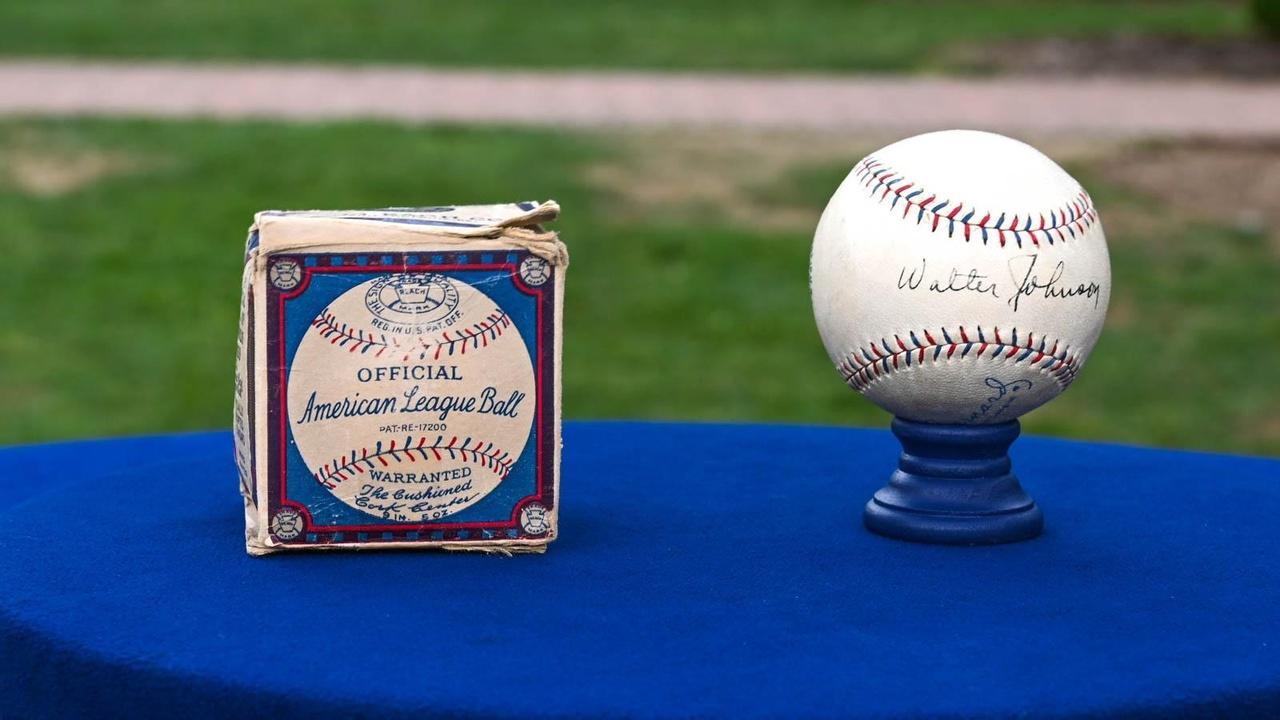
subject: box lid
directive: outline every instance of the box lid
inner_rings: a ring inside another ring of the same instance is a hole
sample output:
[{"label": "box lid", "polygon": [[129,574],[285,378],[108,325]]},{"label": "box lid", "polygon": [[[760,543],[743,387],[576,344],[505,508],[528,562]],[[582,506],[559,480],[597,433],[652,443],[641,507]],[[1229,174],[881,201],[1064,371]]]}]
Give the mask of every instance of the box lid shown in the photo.
[{"label": "box lid", "polygon": [[432,237],[444,241],[479,238],[503,239],[513,244],[558,255],[562,252],[556,233],[546,230],[542,224],[555,219],[559,213],[559,206],[553,199],[541,203],[529,201],[505,204],[461,206],[397,207],[366,210],[315,210],[293,211],[270,210],[257,213],[246,243],[246,260],[255,255],[316,245],[339,244],[345,245],[384,244],[419,241]]}]

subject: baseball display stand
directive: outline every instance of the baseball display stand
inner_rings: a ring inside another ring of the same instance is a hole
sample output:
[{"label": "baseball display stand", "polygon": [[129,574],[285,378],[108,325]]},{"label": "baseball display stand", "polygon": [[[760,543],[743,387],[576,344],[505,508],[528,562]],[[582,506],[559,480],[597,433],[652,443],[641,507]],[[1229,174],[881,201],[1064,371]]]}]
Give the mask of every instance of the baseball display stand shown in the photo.
[{"label": "baseball display stand", "polygon": [[811,269],[813,304],[817,324],[829,354],[846,383],[895,416],[893,431],[903,444],[898,469],[865,507],[864,522],[874,532],[906,540],[958,544],[990,544],[1030,539],[1042,533],[1044,516],[1013,474],[1007,450],[1019,433],[1018,417],[1055,398],[1075,380],[1101,332],[1110,293],[1109,258],[1100,220],[1087,192],[1053,161],[1024,143],[991,133],[958,130],[925,134],[894,143],[861,160],[832,197],[815,232]]},{"label": "baseball display stand", "polygon": [[1021,431],[1017,420],[991,425],[946,425],[914,422],[895,417],[891,429],[903,447],[898,466],[887,485],[876,492],[864,509],[863,519],[868,528],[883,535],[926,542],[982,544],[1010,542],[1034,538],[1043,531],[1043,513],[1025,491],[1013,473],[1008,450]]}]

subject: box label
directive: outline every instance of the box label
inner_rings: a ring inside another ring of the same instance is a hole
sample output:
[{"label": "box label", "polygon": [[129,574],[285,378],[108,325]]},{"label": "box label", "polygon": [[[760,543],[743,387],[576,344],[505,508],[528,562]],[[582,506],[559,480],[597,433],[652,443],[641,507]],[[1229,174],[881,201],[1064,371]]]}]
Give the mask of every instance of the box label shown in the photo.
[{"label": "box label", "polygon": [[555,267],[525,251],[493,253],[395,254],[283,254],[270,256],[267,269],[269,440],[274,448],[269,511],[272,536],[284,543],[538,538],[547,532],[546,512],[553,506],[553,342]]}]

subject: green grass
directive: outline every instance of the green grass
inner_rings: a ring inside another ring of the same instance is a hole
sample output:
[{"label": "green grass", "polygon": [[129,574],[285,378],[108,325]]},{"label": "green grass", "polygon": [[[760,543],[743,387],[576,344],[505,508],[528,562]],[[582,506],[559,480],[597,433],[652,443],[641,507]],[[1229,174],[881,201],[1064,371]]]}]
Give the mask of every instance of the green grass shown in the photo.
[{"label": "green grass", "polygon": [[[842,385],[825,357],[811,319],[807,287],[808,229],[754,231],[704,211],[701,219],[618,220],[619,199],[586,185],[587,168],[635,148],[605,135],[581,136],[532,131],[413,128],[372,124],[304,125],[66,121],[0,123],[0,215],[6,271],[0,290],[0,354],[6,366],[0,389],[0,437],[7,443],[79,436],[228,426],[243,234],[254,210],[271,207],[354,207],[555,197],[566,209],[559,227],[573,254],[566,306],[565,409],[569,417],[683,418],[883,425],[888,417]],[[1109,440],[1267,453],[1280,453],[1280,337],[1280,260],[1264,236],[1209,226],[1177,226],[1110,238],[1116,275],[1112,315],[1097,352],[1069,393],[1026,419],[1029,431]],[[817,213],[848,162],[789,173],[752,192],[801,204]],[[1150,202],[1095,181],[1089,183],[1100,206],[1109,209]],[[117,170],[90,181],[93,170]]]},{"label": "green grass", "polygon": [[1030,2],[1019,0],[885,2],[842,0],[792,0],[767,4],[712,0],[486,0],[482,2],[391,0],[373,3],[356,0],[230,0],[200,3],[171,0],[45,0],[0,3],[0,55],[247,60],[304,60],[413,63],[474,66],[699,69],[765,71],[796,70],[934,70],[947,49],[964,44],[1004,39],[1125,33],[1211,36],[1246,33],[1250,20],[1244,3],[1213,0]]}]

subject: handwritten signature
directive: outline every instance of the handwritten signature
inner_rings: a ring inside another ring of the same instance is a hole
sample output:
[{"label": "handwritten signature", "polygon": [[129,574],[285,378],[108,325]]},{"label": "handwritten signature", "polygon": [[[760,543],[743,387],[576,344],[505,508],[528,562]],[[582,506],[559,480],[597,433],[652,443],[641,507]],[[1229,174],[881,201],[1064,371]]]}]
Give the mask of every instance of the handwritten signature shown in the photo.
[{"label": "handwritten signature", "polygon": [[[989,281],[988,276],[981,274],[975,267],[966,272],[953,267],[945,278],[945,282],[935,279],[927,285],[928,290],[938,293],[959,292],[971,292],[981,294],[988,294],[992,297],[1000,298],[995,283]],[[900,271],[898,282],[898,289],[919,289],[924,282],[927,270],[927,259],[922,258],[918,267],[910,269],[904,266]]]},{"label": "handwritten signature", "polygon": [[993,391],[971,414],[969,418],[969,423],[975,423],[981,420],[990,421],[1002,415],[1017,399],[1018,393],[1030,389],[1033,385],[1031,381],[1026,379],[1021,379],[1006,383],[994,377],[987,377],[984,381],[985,385]]},{"label": "handwritten signature", "polygon": [[[1040,255],[1034,253],[1015,257],[1007,261],[1011,285],[1014,289],[1006,302],[1016,313],[1023,299],[1036,296],[1049,300],[1064,300],[1074,298],[1092,299],[1094,307],[1098,307],[1102,290],[1100,283],[1090,281],[1073,284],[1062,279],[1067,267],[1064,260],[1059,260],[1047,277],[1036,273]],[[898,290],[922,290],[940,294],[961,293],[984,295],[1003,300],[1000,284],[977,268],[968,269],[953,267],[941,275],[935,275],[931,280],[927,259],[923,257],[917,265],[904,265],[900,270],[897,285]]]},{"label": "handwritten signature", "polygon": [[[1073,284],[1060,282],[1065,269],[1065,261],[1059,260],[1048,278],[1042,280],[1035,272],[1039,255],[1034,253],[1010,259],[1008,264],[1011,276],[1017,285],[1017,290],[1008,302],[1014,311],[1018,310],[1020,300],[1024,297],[1029,297],[1041,292],[1044,299],[1066,299],[1075,297],[1092,298],[1094,307],[1098,305],[1101,293],[1101,286],[1095,282]],[[1025,262],[1025,268],[1018,267]]]}]

